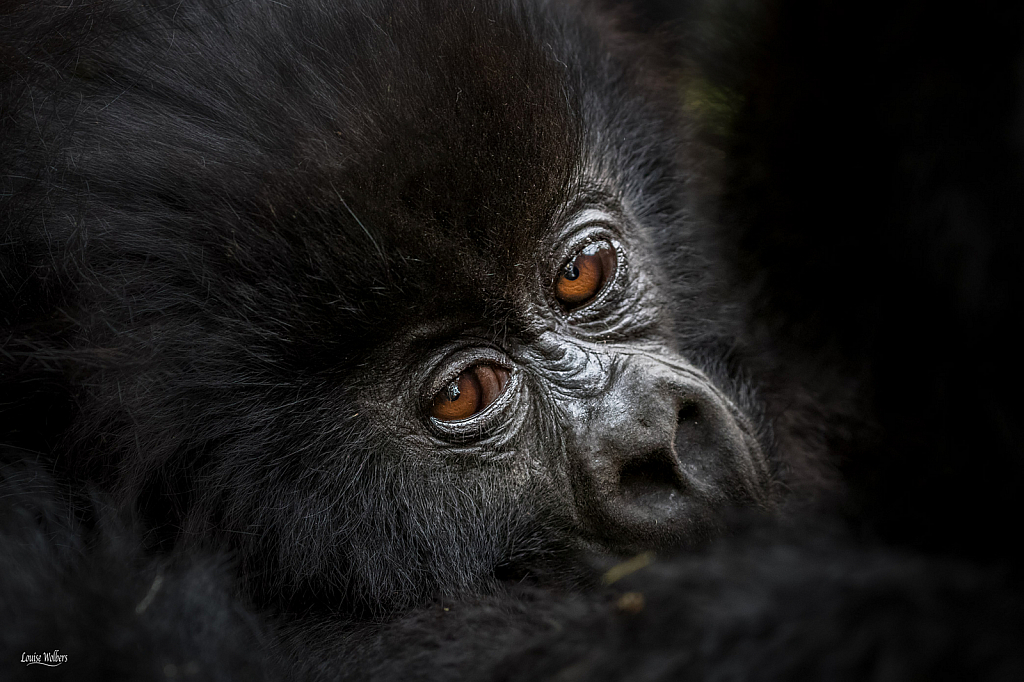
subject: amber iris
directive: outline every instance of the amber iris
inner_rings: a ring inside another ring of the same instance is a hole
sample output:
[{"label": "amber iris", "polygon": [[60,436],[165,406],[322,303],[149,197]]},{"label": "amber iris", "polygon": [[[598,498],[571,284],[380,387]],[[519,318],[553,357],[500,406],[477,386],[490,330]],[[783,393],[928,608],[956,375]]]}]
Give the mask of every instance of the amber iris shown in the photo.
[{"label": "amber iris", "polygon": [[442,421],[454,421],[467,419],[480,412],[494,402],[503,392],[509,380],[509,371],[493,363],[479,363],[468,368],[434,397],[431,409],[431,416]]},{"label": "amber iris", "polygon": [[573,309],[581,306],[597,296],[612,278],[615,272],[617,261],[615,249],[607,242],[601,241],[592,243],[583,248],[565,267],[555,282],[555,295],[559,302],[568,309]]}]

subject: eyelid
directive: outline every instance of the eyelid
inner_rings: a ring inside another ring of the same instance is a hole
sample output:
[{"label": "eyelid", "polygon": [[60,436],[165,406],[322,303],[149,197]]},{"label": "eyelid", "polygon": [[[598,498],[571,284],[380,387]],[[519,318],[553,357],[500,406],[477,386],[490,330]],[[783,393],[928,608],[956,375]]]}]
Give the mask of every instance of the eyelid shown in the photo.
[{"label": "eyelid", "polygon": [[467,343],[452,349],[450,346],[447,352],[442,352],[429,361],[430,373],[430,378],[424,386],[421,398],[429,404],[437,393],[459,377],[463,371],[480,362],[491,362],[511,372],[513,371],[513,364],[505,354],[497,349],[489,346],[478,346]]},{"label": "eyelid", "polygon": [[604,240],[616,247],[617,253],[622,254],[619,244],[622,239],[619,227],[623,221],[614,213],[607,210],[591,207],[578,212],[566,224],[562,236],[550,251],[548,262],[560,263],[563,267],[576,254],[589,243]]},{"label": "eyelid", "polygon": [[612,228],[622,222],[616,216],[614,212],[605,209],[592,206],[584,209],[575,214],[571,220],[567,221],[565,230],[566,236],[562,243],[572,241],[572,235],[591,226],[600,226],[608,228]]}]

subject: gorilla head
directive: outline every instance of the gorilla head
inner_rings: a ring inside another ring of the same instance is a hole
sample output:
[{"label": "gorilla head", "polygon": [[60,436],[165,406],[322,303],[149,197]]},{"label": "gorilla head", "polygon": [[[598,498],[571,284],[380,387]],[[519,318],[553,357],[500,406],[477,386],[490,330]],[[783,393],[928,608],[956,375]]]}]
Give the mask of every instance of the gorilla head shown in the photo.
[{"label": "gorilla head", "polygon": [[677,111],[678,85],[653,79],[640,50],[602,15],[557,3],[176,2],[86,3],[38,19],[28,5],[13,15],[17,58],[4,68],[5,272],[0,298],[8,331],[6,439],[49,450],[69,477],[101,486],[152,524],[154,542],[228,546],[237,553],[248,581],[265,593],[305,591],[349,603],[397,604],[464,587],[503,567],[532,567],[567,549],[597,547],[619,552],[691,544],[716,532],[727,505],[771,505],[768,464],[737,392],[723,378],[725,333],[700,256],[683,166],[688,150]]}]

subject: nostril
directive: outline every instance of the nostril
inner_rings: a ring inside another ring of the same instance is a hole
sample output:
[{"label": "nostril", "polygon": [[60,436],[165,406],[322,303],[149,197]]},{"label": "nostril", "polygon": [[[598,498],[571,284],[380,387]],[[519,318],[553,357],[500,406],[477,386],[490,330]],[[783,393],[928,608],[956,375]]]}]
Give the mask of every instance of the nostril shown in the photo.
[{"label": "nostril", "polygon": [[700,414],[700,407],[698,401],[686,401],[680,408],[678,414],[678,419],[677,423],[682,423],[688,421],[697,421]]},{"label": "nostril", "polygon": [[629,462],[622,467],[619,477],[619,489],[626,497],[653,502],[661,498],[669,496],[674,492],[681,491],[682,482],[675,468],[669,461],[657,456],[653,456]]}]

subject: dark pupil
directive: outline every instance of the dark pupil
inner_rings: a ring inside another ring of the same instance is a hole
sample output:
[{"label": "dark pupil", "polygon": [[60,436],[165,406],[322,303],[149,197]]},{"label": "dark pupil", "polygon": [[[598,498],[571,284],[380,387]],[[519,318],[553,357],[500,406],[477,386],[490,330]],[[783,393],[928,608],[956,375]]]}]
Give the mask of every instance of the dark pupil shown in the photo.
[{"label": "dark pupil", "polygon": [[564,278],[571,281],[575,280],[579,277],[580,273],[579,269],[574,262],[567,265],[563,274]]}]

